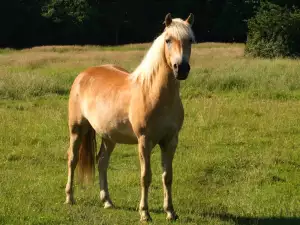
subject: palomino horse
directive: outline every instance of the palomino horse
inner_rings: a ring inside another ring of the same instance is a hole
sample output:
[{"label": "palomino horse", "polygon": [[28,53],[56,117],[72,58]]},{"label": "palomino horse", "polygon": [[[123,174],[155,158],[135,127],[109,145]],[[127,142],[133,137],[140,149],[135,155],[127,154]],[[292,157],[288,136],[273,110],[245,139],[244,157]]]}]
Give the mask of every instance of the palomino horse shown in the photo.
[{"label": "palomino horse", "polygon": [[114,65],[105,65],[89,68],[78,75],[71,88],[69,100],[69,119],[70,145],[68,153],[68,179],[66,187],[66,203],[74,203],[73,190],[74,170],[79,162],[79,172],[83,178],[92,177],[94,173],[95,133],[101,134],[102,140],[100,150],[96,158],[98,164],[100,188],[100,198],[105,208],[114,207],[108,192],[107,171],[110,156],[116,143],[129,144],[138,144],[141,173],[141,198],[139,208],[141,221],[151,220],[148,208],[148,191],[151,181],[151,169],[150,162],[151,150],[156,144],[160,144],[163,171],[162,178],[164,193],[164,209],[167,214],[167,219],[174,220],[178,218],[173,208],[171,191],[172,181],[172,162],[178,141],[178,135],[184,119],[184,112],[179,92],[179,80],[186,80],[190,70],[189,62],[191,51],[191,46],[195,38],[191,28],[194,19],[192,14],[185,20],[177,18],[173,20],[169,13],[165,19],[165,30],[154,42],[141,63],[132,74]]}]

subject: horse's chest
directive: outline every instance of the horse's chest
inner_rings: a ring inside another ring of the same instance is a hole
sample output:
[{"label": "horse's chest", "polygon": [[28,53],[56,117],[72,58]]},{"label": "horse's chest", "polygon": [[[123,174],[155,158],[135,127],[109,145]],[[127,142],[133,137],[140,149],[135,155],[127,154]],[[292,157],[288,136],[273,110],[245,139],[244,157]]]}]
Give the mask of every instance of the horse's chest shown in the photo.
[{"label": "horse's chest", "polygon": [[167,108],[159,113],[151,119],[150,120],[148,125],[151,128],[159,135],[163,135],[166,133],[173,132],[177,132],[180,130],[183,120],[183,111],[181,107],[174,107],[172,111],[168,108]]},{"label": "horse's chest", "polygon": [[152,110],[147,111],[145,110],[141,110],[137,109],[135,114],[136,115],[132,114],[132,122],[134,129],[137,134],[145,134],[149,136],[154,140],[158,141],[162,139],[164,136],[169,135],[173,133],[178,133],[181,128],[183,120],[183,109],[180,101],[178,103],[171,106],[168,105],[164,106],[156,107]]}]

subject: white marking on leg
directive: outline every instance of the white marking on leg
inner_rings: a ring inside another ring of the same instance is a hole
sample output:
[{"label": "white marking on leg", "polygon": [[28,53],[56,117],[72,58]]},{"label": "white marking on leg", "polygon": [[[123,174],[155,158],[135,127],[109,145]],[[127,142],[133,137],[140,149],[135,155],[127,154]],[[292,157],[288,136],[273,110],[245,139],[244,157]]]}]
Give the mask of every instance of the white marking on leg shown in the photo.
[{"label": "white marking on leg", "polygon": [[98,161],[99,180],[100,186],[100,198],[104,205],[104,208],[109,208],[113,207],[113,204],[110,198],[108,189],[107,174],[107,170],[109,163],[110,156],[115,146],[115,144],[107,140],[103,139],[102,140],[102,141],[99,153],[97,157]]}]

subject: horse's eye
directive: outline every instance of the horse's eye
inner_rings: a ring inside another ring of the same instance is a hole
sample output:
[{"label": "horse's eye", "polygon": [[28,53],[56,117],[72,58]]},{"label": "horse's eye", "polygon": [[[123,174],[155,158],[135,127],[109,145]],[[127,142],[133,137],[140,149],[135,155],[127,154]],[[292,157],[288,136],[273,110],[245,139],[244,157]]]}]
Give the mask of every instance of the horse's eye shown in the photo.
[{"label": "horse's eye", "polygon": [[171,43],[171,39],[166,39],[166,43],[169,44]]}]

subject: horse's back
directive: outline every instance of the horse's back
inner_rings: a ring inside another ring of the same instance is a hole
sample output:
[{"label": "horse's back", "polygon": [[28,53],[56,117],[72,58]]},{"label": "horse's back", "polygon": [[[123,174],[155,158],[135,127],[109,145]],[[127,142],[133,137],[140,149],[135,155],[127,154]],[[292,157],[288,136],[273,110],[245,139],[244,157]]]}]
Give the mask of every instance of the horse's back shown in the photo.
[{"label": "horse's back", "polygon": [[[89,92],[90,95],[96,95],[100,92],[104,90],[105,92],[105,87],[109,86],[112,87],[112,86],[121,88],[122,87],[128,86],[128,79],[129,72],[123,68],[112,64],[109,64],[100,66],[90,67],[80,73],[75,79],[72,85],[70,94],[70,98],[74,95],[74,91],[77,96],[81,95],[82,96],[84,92]],[[93,90],[93,93],[90,91]]]},{"label": "horse's back", "polygon": [[129,72],[125,69],[119,66],[112,64],[108,64],[104,65],[92,67],[87,68],[84,72],[87,73],[99,74],[103,72],[108,73],[113,73],[115,75],[129,75]]},{"label": "horse's back", "polygon": [[92,78],[97,80],[99,81],[100,80],[103,82],[112,82],[120,84],[121,82],[126,83],[126,80],[129,74],[129,72],[123,68],[120,67],[112,64],[106,64],[108,65],[97,66],[88,68],[80,74],[84,74],[83,75],[82,79],[85,80]]}]

